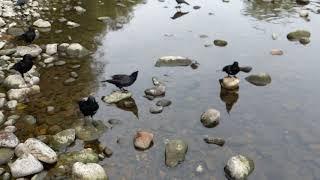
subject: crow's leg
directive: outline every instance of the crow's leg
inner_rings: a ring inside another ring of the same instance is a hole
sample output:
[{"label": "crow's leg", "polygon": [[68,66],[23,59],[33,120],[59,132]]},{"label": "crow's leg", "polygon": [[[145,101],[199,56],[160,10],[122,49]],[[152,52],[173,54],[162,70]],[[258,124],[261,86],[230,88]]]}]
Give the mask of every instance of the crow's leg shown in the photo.
[{"label": "crow's leg", "polygon": [[123,92],[128,92],[128,90],[127,90],[122,87],[121,90]]}]

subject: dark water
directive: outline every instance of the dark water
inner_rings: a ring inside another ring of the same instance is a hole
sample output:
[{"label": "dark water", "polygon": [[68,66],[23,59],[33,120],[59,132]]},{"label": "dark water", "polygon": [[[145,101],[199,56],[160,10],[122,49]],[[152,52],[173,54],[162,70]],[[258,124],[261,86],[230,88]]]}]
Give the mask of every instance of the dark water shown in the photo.
[{"label": "dark water", "polygon": [[[44,71],[45,80],[41,84],[43,94],[39,101],[63,107],[60,113],[54,118],[42,115],[42,119],[49,119],[46,124],[50,127],[56,118],[63,128],[68,128],[68,124],[79,115],[74,111],[76,99],[93,91],[100,97],[109,93],[116,88],[111,85],[105,85],[94,81],[96,75],[98,80],[102,80],[116,73],[130,73],[139,69],[139,77],[135,84],[129,88],[137,105],[139,118],[133,113],[99,102],[101,107],[95,118],[105,121],[113,118],[120,119],[123,123],[106,132],[99,140],[109,146],[114,152],[113,156],[101,162],[111,179],[224,179],[223,167],[232,155],[245,154],[255,161],[255,169],[248,179],[287,179],[308,180],[320,178],[320,150],[317,106],[319,101],[319,85],[320,79],[317,73],[319,62],[318,56],[320,37],[318,30],[320,26],[320,15],[310,12],[310,22],[300,18],[298,12],[302,7],[291,1],[277,1],[273,4],[260,1],[233,1],[229,2],[196,0],[189,3],[201,6],[200,10],[195,10],[190,6],[183,6],[182,11],[189,13],[175,20],[170,19],[176,12],[174,1],[159,2],[151,1],[121,13],[112,6],[91,6],[91,1],[84,3],[89,17],[81,17],[81,35],[74,35],[76,39],[95,49],[95,42],[91,41],[92,36],[99,36],[99,45],[92,59],[92,63],[76,60],[76,64],[81,63],[83,67],[80,71],[80,84],[60,89],[58,85],[53,85]],[[253,67],[252,73],[267,72],[272,76],[272,83],[264,87],[253,86],[244,80],[245,74],[239,74],[240,84],[239,96],[231,98],[235,103],[228,115],[225,104],[220,97],[220,86],[217,80],[224,77],[224,73],[216,71],[235,60],[244,65],[249,65]],[[152,86],[151,77],[157,76],[167,84],[166,98],[172,100],[173,104],[158,115],[149,114],[149,108],[154,102],[143,98],[144,90]],[[164,163],[164,143],[171,138],[182,138],[190,145],[185,161],[176,168],[167,168]],[[200,64],[199,69],[193,70],[189,67],[158,68],[153,66],[157,59],[166,55],[181,55],[197,60]],[[131,143],[134,133],[140,129],[146,129],[155,133],[155,144],[151,149],[145,152],[136,151]],[[95,18],[103,15],[110,15],[115,17],[122,14],[131,20],[120,30],[110,31],[99,25]],[[220,124],[212,129],[204,128],[200,122],[201,113],[211,107],[219,109],[222,118]],[[305,29],[311,32],[311,43],[305,46],[286,40],[286,34],[297,29]],[[209,145],[203,142],[204,135],[216,136],[226,138],[226,143],[224,147]],[[209,43],[213,44],[214,39],[224,39],[228,41],[228,47],[203,47]],[[276,47],[285,51],[283,56],[272,56],[269,51]],[[64,78],[69,73],[61,69],[54,71]],[[197,165],[203,165],[204,171],[199,174],[195,172]],[[279,34],[278,40],[272,40],[271,33]],[[316,2],[307,6],[315,9],[319,8]],[[43,91],[54,86],[57,91]],[[43,108],[37,112],[39,117],[44,112]],[[203,34],[209,38],[199,38]],[[93,82],[91,87],[88,82]],[[34,112],[34,108],[29,111]]]}]

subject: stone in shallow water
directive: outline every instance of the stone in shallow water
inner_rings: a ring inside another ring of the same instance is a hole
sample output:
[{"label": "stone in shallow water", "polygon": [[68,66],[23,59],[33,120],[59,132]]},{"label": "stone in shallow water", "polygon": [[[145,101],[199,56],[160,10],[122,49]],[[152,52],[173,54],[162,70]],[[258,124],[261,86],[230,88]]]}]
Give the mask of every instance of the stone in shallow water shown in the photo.
[{"label": "stone in shallow water", "polygon": [[22,76],[17,74],[15,75],[11,75],[7,76],[7,78],[3,81],[3,85],[7,88],[10,89],[17,89],[21,87],[25,87],[26,85],[25,81],[22,77]]},{"label": "stone in shallow water", "polygon": [[112,103],[116,103],[122,100],[127,99],[131,97],[132,97],[132,93],[130,92],[115,91],[110,94],[111,95],[103,96],[102,99],[103,101],[110,104]]},{"label": "stone in shallow water", "polygon": [[158,101],[157,100],[156,105],[159,106],[166,107],[171,105],[172,103],[170,100],[166,99],[162,99]]},{"label": "stone in shallow water", "polygon": [[225,144],[225,140],[223,138],[215,137],[205,137],[204,140],[206,143],[211,144],[215,144],[221,146],[223,146]]},{"label": "stone in shallow water", "polygon": [[12,176],[16,178],[31,175],[37,173],[38,173],[43,170],[43,166],[33,155],[29,154],[24,154],[14,162],[10,164],[9,165],[11,172]]},{"label": "stone in shallow water", "polygon": [[107,174],[106,173],[102,167],[98,164],[94,163],[89,163],[85,164],[80,162],[77,162],[73,165],[72,170],[72,175],[73,179],[82,180],[96,179],[103,180],[107,180],[108,178]]},{"label": "stone in shallow water", "polygon": [[136,132],[136,134],[134,138],[134,144],[135,148],[139,149],[140,150],[144,150],[148,149],[152,146],[153,142],[153,138],[154,136],[151,132],[143,131],[140,131]]},{"label": "stone in shallow water", "polygon": [[230,78],[228,75],[227,77],[223,77],[225,78],[219,80],[221,87],[226,88],[224,89],[232,90],[239,89],[239,85],[240,81],[238,78],[230,76]]},{"label": "stone in shallow water", "polygon": [[176,166],[183,161],[184,161],[186,153],[187,153],[188,147],[187,142],[186,144],[183,140],[175,139],[176,140],[171,140],[166,144],[165,151],[165,162],[168,167],[174,167]]},{"label": "stone in shallow water", "polygon": [[151,106],[149,111],[151,112],[149,113],[156,114],[161,113],[163,111],[163,107],[161,106]]},{"label": "stone in shallow water", "polygon": [[54,43],[56,44],[47,44],[46,47],[46,54],[51,55],[56,54],[58,49],[58,44]]},{"label": "stone in shallow water", "polygon": [[69,45],[66,51],[67,53],[70,57],[77,57],[79,58],[84,57],[90,54],[90,51],[88,50],[80,44],[78,43],[73,43]]},{"label": "stone in shallow water", "polygon": [[226,176],[228,179],[243,180],[247,178],[252,172],[254,169],[254,162],[249,158],[242,155],[232,156],[228,161],[227,164],[224,169]]},{"label": "stone in shallow water", "polygon": [[164,67],[162,66],[166,67],[181,66],[189,66],[192,62],[193,61],[185,57],[179,56],[164,56],[160,58],[159,58],[156,63],[155,66],[158,67]]},{"label": "stone in shallow water", "polygon": [[217,39],[219,40],[214,40],[214,45],[222,47],[227,46],[228,42],[227,44],[227,41],[223,40],[221,40]]},{"label": "stone in shallow water", "polygon": [[32,24],[35,26],[41,28],[47,28],[51,27],[51,26],[50,22],[40,19],[39,19]]},{"label": "stone in shallow water", "polygon": [[283,51],[279,49],[272,49],[270,53],[272,54],[270,55],[283,55]]},{"label": "stone in shallow water", "polygon": [[305,45],[310,43],[310,39],[306,37],[304,37],[300,39],[299,42],[304,45]]},{"label": "stone in shallow water", "polygon": [[159,85],[161,86],[155,86],[151,88],[149,88],[145,90],[145,93],[148,97],[148,95],[151,96],[157,97],[158,96],[164,96],[166,91],[166,87],[163,85]]},{"label": "stone in shallow water", "polygon": [[36,57],[41,54],[42,50],[39,45],[31,44],[33,45],[25,46],[18,46],[16,47],[16,51],[14,55],[15,56],[21,56],[21,57],[25,55],[25,54],[29,54],[33,56],[34,57]]},{"label": "stone in shallow water", "polygon": [[37,139],[33,138],[28,138],[24,143],[24,145],[30,154],[31,154],[39,160],[43,162],[51,164],[56,162],[57,160],[57,154],[48,146],[41,141]]},{"label": "stone in shallow water", "polygon": [[15,135],[15,134],[7,132],[0,132],[0,147],[14,148],[19,144],[19,140],[18,139]]},{"label": "stone in shallow water", "polygon": [[61,150],[59,149],[65,148],[71,144],[75,141],[76,132],[75,129],[66,129],[54,135],[50,138],[49,143],[52,148],[56,150]]},{"label": "stone in shallow water", "polygon": [[220,120],[220,112],[217,110],[212,108],[210,109],[209,109],[201,115],[201,122],[203,125],[204,126],[208,128],[212,128],[218,125]]},{"label": "stone in shallow water", "polygon": [[14,155],[14,151],[12,149],[8,148],[0,148],[0,165],[7,164],[5,163],[9,162]]},{"label": "stone in shallow water", "polygon": [[261,73],[257,74],[254,74],[247,77],[245,79],[252,84],[256,85],[257,86],[265,86],[271,83],[271,76],[269,74],[265,73]]},{"label": "stone in shallow water", "polygon": [[98,154],[95,153],[92,149],[88,148],[80,151],[69,152],[60,154],[59,157],[57,167],[58,167],[61,165],[71,165],[75,163],[75,162],[90,163],[96,163],[99,161]]},{"label": "stone in shallow water", "polygon": [[64,81],[64,85],[67,86],[74,85],[76,81],[76,79],[71,77],[72,78],[69,78]]},{"label": "stone in shallow water", "polygon": [[302,38],[310,38],[311,34],[309,31],[303,30],[297,30],[292,32],[291,32],[287,35],[287,39],[291,41],[298,41]]},{"label": "stone in shallow water", "polygon": [[76,133],[76,137],[84,141],[92,141],[100,138],[101,135],[105,132],[107,128],[102,121],[99,120],[99,121],[96,120],[91,123],[80,124],[80,125],[75,126]]}]

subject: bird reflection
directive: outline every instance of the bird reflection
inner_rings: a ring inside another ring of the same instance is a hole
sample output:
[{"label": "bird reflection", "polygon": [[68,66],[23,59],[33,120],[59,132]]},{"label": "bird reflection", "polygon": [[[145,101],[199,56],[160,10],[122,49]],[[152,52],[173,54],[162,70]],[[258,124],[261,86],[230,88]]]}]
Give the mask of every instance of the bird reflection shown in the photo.
[{"label": "bird reflection", "polygon": [[127,111],[131,111],[139,120],[138,109],[138,108],[136,104],[134,99],[132,98],[127,98],[129,99],[125,99],[117,103],[116,102],[116,106],[120,109]]},{"label": "bird reflection", "polygon": [[170,18],[174,20],[183,16],[189,13],[190,12],[184,12],[178,11]]},{"label": "bird reflection", "polygon": [[228,113],[229,114],[233,106],[237,101],[239,97],[238,90],[239,92],[239,89],[233,90],[229,90],[222,87],[221,88],[220,94],[220,98],[226,105],[226,109]]}]

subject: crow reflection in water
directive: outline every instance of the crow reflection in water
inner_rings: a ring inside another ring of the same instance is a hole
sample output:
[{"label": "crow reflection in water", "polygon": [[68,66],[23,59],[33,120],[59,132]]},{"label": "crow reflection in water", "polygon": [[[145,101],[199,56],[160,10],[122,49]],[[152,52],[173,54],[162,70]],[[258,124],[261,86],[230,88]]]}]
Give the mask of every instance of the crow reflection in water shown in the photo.
[{"label": "crow reflection in water", "polygon": [[178,11],[170,18],[174,20],[183,16],[189,13],[190,12],[184,12]]},{"label": "crow reflection in water", "polygon": [[[225,103],[227,112],[229,113],[227,114],[230,114],[230,110],[231,111],[234,104],[238,101],[239,97],[239,92],[238,94],[239,89],[233,90],[229,90],[222,87],[221,88],[220,95],[220,99]],[[220,79],[219,81],[221,84],[222,80],[222,79]]]},{"label": "crow reflection in water", "polygon": [[138,119],[139,119],[138,110],[138,108],[136,104],[134,99],[133,98],[129,98],[124,100],[123,100],[117,103],[116,102],[116,107],[120,109],[125,111],[129,111],[133,113],[137,118]]}]

